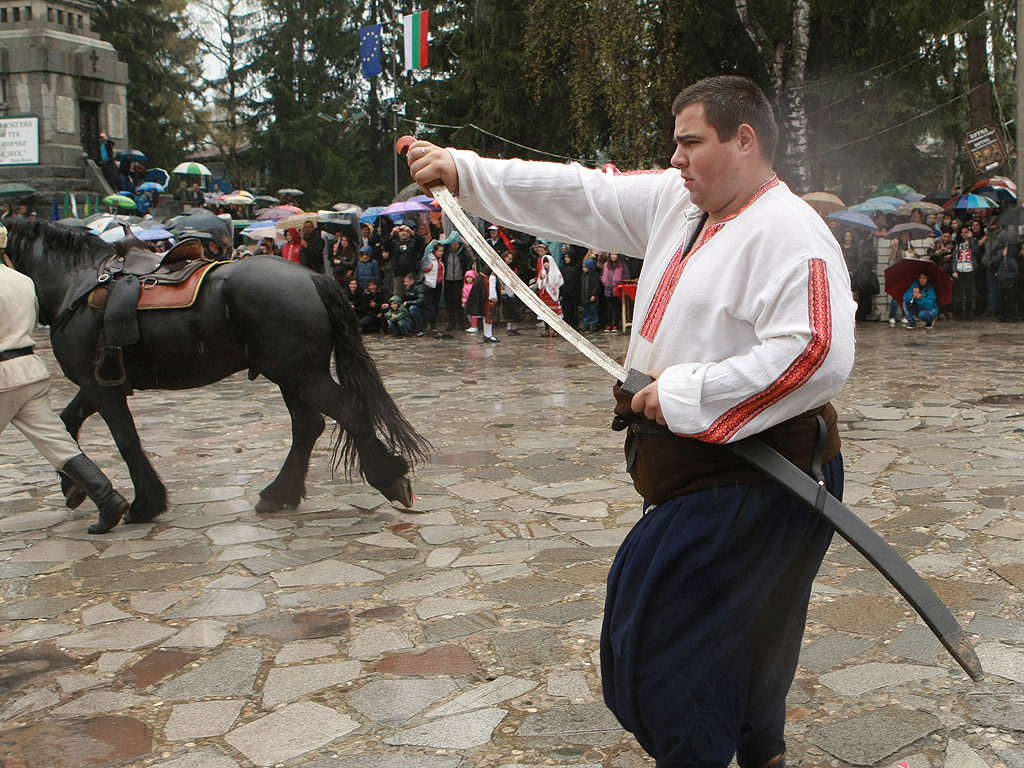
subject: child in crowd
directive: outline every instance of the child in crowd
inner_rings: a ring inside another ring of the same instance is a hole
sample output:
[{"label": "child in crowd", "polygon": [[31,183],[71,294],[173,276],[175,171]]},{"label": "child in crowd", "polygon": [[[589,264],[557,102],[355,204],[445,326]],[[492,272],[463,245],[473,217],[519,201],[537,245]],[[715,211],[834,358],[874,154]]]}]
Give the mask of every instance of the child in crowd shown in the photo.
[{"label": "child in crowd", "polygon": [[381,331],[385,328],[383,312],[387,309],[386,297],[380,289],[377,280],[371,279],[364,290],[361,303],[357,313],[360,332],[365,334]]},{"label": "child in crowd", "polygon": [[498,304],[498,281],[495,275],[493,273],[485,275],[487,299],[485,307],[485,313],[483,317],[483,342],[498,343],[499,340],[493,335],[493,323],[497,316]]},{"label": "child in crowd", "polygon": [[[516,336],[520,335],[518,324],[522,317],[526,307],[509,286],[501,283],[500,293],[501,309],[502,316],[507,320],[507,335]],[[518,275],[518,269],[514,266],[515,258],[514,251],[506,250],[500,254],[504,262]]]},{"label": "child in crowd", "polygon": [[383,277],[382,271],[379,263],[372,258],[373,248],[368,245],[363,245],[358,252],[358,259],[354,268],[354,276],[358,281],[361,288],[365,290],[371,280],[380,285]]},{"label": "child in crowd", "polygon": [[465,330],[469,333],[479,333],[479,326],[485,313],[485,296],[484,287],[482,282],[477,281],[477,274],[475,270],[469,269],[465,271],[462,293],[462,302],[465,313],[469,320],[470,327]]},{"label": "child in crowd", "polygon": [[622,309],[621,298],[615,293],[615,289],[620,285],[622,281],[630,279],[629,271],[619,253],[609,253],[608,260],[603,267],[601,278],[606,299],[607,315],[605,331],[618,331]]},{"label": "child in crowd", "polygon": [[[536,288],[538,294],[545,304],[557,315],[561,318],[562,314],[560,299],[561,290],[564,280],[561,272],[553,259],[546,251],[545,246],[544,253],[538,261],[537,269]],[[547,325],[541,335],[551,338],[557,334]]]},{"label": "child in crowd", "polygon": [[408,337],[412,328],[412,317],[407,307],[403,305],[401,296],[395,295],[389,300],[388,309],[383,313],[389,328],[392,335],[397,338]]},{"label": "child in crowd", "polygon": [[580,278],[580,300],[582,308],[583,331],[599,331],[600,320],[599,315],[599,293],[602,288],[601,280],[596,271],[596,261],[592,258],[586,258],[583,263]]}]

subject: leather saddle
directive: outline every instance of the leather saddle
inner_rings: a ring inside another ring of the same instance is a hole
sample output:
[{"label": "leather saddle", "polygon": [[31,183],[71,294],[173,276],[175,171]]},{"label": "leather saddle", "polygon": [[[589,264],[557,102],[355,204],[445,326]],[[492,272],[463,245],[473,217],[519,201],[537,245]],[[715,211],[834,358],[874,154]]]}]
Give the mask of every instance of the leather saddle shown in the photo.
[{"label": "leather saddle", "polygon": [[165,253],[159,254],[147,249],[142,241],[129,237],[117,243],[113,254],[98,266],[97,286],[89,293],[88,306],[104,310],[103,329],[98,339],[95,375],[97,382],[105,386],[119,386],[126,378],[122,349],[140,340],[137,310],[184,308],[191,306],[195,301],[205,275],[217,266],[224,263],[206,259],[201,241],[194,239],[184,240]]}]

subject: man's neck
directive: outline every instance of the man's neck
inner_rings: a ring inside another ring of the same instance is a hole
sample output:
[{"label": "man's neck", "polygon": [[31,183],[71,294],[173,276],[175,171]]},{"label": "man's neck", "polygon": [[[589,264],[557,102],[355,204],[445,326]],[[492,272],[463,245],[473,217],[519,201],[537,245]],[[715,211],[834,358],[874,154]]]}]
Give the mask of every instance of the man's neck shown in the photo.
[{"label": "man's neck", "polygon": [[708,211],[708,220],[705,226],[710,226],[722,222],[742,209],[748,204],[757,192],[774,174],[771,164],[760,164],[745,174],[741,182],[737,185],[735,194],[725,206],[716,211]]}]

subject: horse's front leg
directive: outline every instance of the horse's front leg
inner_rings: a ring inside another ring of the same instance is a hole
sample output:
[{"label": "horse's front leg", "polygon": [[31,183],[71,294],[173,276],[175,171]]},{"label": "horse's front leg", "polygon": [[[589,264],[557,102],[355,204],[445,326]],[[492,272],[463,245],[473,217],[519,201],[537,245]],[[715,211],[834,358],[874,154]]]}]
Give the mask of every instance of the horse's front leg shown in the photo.
[{"label": "horse's front leg", "polygon": [[167,509],[167,490],[143,451],[126,396],[119,389],[108,387],[98,387],[88,390],[87,396],[105,421],[118,449],[128,468],[136,493],[128,514],[124,517],[123,522],[128,523],[148,522]]},{"label": "horse's front leg", "polygon": [[281,391],[292,420],[292,446],[276,479],[260,492],[260,500],[255,508],[259,512],[274,512],[283,508],[294,509],[305,495],[305,480],[313,447],[325,428],[324,416],[296,394],[282,386]]},{"label": "horse's front leg", "polygon": [[[95,413],[96,409],[80,388],[75,395],[62,411],[60,415],[65,427],[72,439],[77,441],[81,426],[88,417]],[[85,488],[73,482],[70,477],[63,473],[58,473],[60,480],[62,493],[65,497],[65,506],[69,509],[75,509],[82,504],[87,497]]]}]

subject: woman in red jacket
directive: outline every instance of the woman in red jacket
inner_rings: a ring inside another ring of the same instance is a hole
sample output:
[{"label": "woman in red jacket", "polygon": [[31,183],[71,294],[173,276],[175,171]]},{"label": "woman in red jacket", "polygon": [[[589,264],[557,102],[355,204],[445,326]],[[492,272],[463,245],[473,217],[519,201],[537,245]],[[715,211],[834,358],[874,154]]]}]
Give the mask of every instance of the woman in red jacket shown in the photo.
[{"label": "woman in red jacket", "polygon": [[293,227],[286,230],[286,244],[281,247],[281,256],[286,259],[298,263],[302,264],[302,248],[300,244],[300,237],[297,229]]}]

